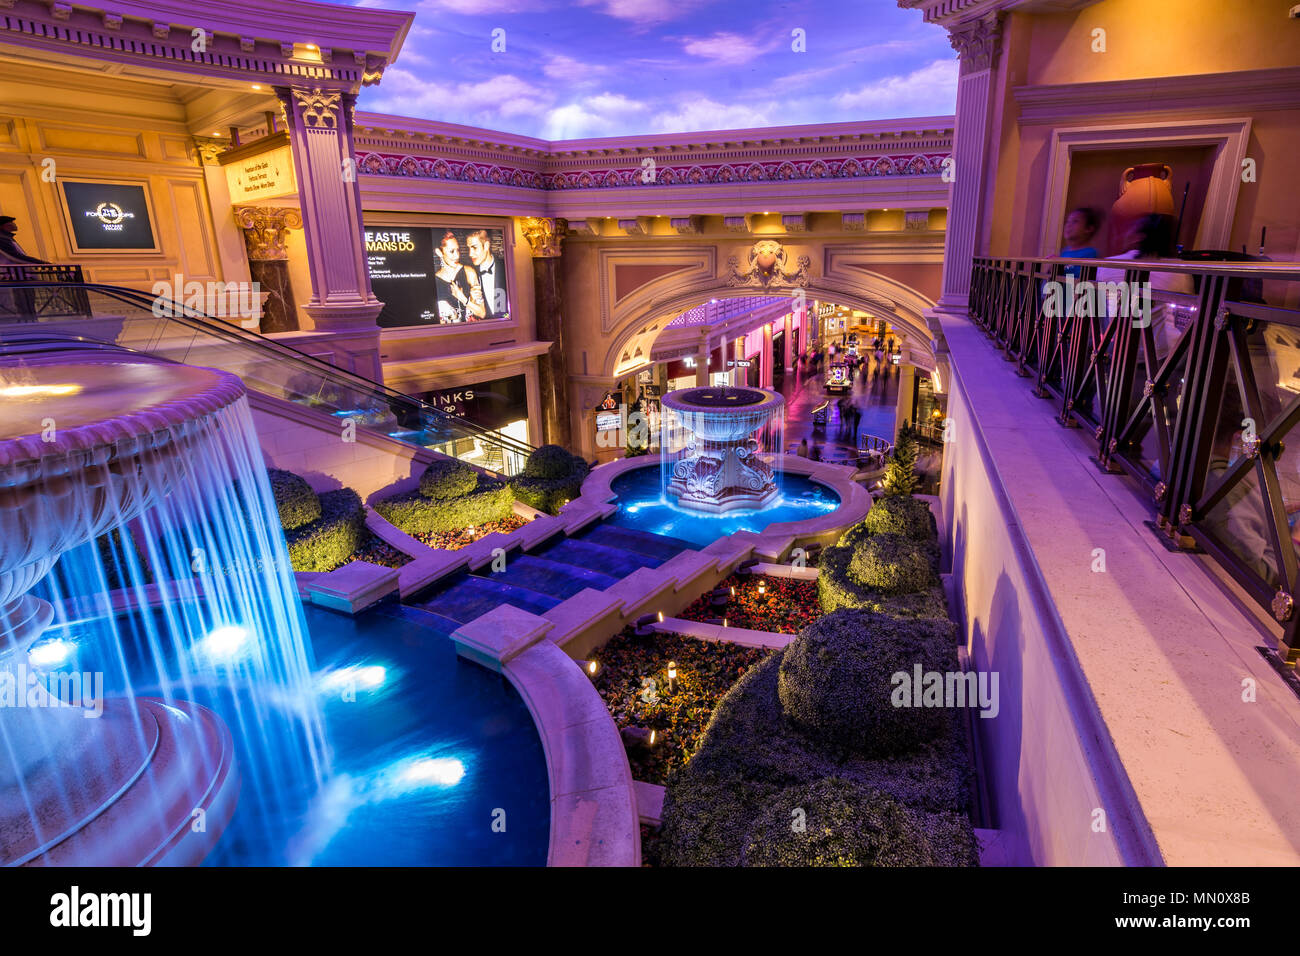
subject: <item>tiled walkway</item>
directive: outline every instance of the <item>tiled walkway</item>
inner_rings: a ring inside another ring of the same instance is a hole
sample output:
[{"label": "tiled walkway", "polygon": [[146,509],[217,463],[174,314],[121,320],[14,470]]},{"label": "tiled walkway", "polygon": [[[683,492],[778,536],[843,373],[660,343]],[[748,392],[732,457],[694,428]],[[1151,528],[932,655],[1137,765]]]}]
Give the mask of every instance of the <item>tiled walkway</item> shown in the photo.
[{"label": "tiled walkway", "polygon": [[[795,370],[776,383],[787,401],[786,432],[787,451],[794,452],[802,439],[807,438],[810,446],[816,441],[822,444],[824,458],[833,460],[848,457],[857,450],[858,436],[875,435],[893,442],[900,370],[886,361],[882,366],[870,358],[859,364],[850,393],[829,393],[823,387],[827,365],[826,361],[816,370]],[[846,396],[862,413],[856,432],[841,420],[837,402]],[[813,431],[813,409],[828,399],[830,403],[825,430]]]}]

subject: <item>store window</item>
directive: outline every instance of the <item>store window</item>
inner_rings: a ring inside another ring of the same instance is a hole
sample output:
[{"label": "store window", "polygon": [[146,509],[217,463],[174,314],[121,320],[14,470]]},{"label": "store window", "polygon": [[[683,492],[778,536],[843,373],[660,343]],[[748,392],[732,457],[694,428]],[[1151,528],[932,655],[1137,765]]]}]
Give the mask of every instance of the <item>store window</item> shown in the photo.
[{"label": "store window", "polygon": [[531,442],[528,418],[526,376],[519,375],[457,387],[427,391],[418,396],[426,403],[462,418],[484,431],[483,435],[466,437],[430,446],[432,450],[458,458],[490,470],[515,472],[521,469],[524,451]]}]

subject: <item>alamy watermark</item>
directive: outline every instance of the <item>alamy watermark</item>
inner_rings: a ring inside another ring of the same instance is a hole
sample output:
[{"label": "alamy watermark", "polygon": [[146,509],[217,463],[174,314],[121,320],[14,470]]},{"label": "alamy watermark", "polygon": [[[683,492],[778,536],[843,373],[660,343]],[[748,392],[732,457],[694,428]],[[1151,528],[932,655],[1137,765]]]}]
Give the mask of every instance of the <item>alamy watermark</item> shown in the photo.
[{"label": "alamy watermark", "polygon": [[173,317],[186,314],[184,310],[194,311],[218,318],[240,321],[260,319],[262,314],[262,294],[259,282],[185,281],[183,275],[175,274],[171,280],[160,280],[154,283],[151,291],[154,298],[151,311],[156,318]]},{"label": "alamy watermark", "polygon": [[1099,317],[1132,318],[1134,328],[1145,328],[1150,324],[1152,312],[1151,282],[1140,282],[1077,280],[1068,274],[1063,280],[1043,283],[1043,310],[1046,318],[1075,317]]},{"label": "alamy watermark", "polygon": [[104,676],[103,672],[50,671],[32,670],[20,659],[12,669],[0,669],[0,710],[69,707],[81,708],[86,719],[102,717],[104,705]]},{"label": "alamy watermark", "polygon": [[999,673],[995,671],[962,671],[952,672],[924,671],[921,664],[917,662],[912,672],[898,671],[891,676],[891,703],[896,707],[979,707],[981,718],[995,718],[999,712]]}]

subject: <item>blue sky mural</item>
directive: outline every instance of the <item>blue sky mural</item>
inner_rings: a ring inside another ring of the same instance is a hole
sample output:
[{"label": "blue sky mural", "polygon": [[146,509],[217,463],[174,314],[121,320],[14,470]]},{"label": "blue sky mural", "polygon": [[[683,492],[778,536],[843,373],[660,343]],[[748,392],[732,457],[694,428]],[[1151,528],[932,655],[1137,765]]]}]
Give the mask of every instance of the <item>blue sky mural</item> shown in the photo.
[{"label": "blue sky mural", "polygon": [[892,0],[420,0],[363,0],[357,5],[412,10],[418,15],[396,64],[386,70],[382,84],[362,91],[360,109],[423,117],[554,140],[952,114],[955,107],[957,60],[942,28],[924,23],[919,12],[901,9]]}]

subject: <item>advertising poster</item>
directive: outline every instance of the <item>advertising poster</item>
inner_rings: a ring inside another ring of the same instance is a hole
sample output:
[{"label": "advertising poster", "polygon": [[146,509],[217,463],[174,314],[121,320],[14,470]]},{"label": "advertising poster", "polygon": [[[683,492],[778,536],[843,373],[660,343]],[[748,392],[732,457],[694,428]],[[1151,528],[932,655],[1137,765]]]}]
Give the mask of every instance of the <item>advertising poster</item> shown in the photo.
[{"label": "advertising poster", "polygon": [[385,304],[377,322],[381,327],[392,328],[426,325],[447,325],[504,320],[510,318],[503,229],[429,227],[421,226],[375,226],[365,228],[368,268],[374,293]]}]

